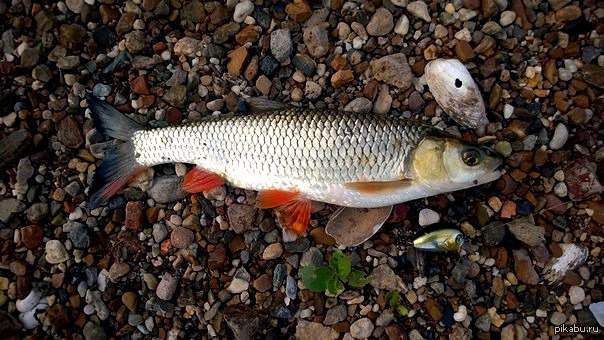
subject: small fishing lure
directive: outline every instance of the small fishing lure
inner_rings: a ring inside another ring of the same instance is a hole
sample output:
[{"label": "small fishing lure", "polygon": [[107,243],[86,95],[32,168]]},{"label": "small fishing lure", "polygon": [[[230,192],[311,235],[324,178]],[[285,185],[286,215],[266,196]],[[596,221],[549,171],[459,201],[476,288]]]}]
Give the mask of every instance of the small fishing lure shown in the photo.
[{"label": "small fishing lure", "polygon": [[448,229],[440,229],[429,232],[418,237],[413,242],[414,247],[425,251],[436,252],[458,252],[461,248],[464,242],[464,235],[459,230],[446,228]]}]

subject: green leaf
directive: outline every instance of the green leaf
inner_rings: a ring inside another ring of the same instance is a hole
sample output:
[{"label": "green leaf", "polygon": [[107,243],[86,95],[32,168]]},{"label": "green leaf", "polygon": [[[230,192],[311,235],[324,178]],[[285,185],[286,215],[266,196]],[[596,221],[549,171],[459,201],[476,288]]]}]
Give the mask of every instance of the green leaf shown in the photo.
[{"label": "green leaf", "polygon": [[306,288],[313,292],[324,292],[327,288],[327,281],[335,276],[332,270],[325,266],[307,266],[301,268],[299,274]]},{"label": "green leaf", "polygon": [[327,280],[327,290],[332,294],[336,295],[340,292],[344,290],[344,288],[343,283],[335,276]]},{"label": "green leaf", "polygon": [[399,304],[399,293],[396,291],[391,291],[393,292],[388,292],[385,297],[388,304],[390,308],[396,308]]},{"label": "green leaf", "polygon": [[351,271],[351,263],[349,258],[343,253],[339,250],[336,250],[332,255],[329,261],[329,266],[337,273],[338,277],[342,279],[346,279],[349,275]]},{"label": "green leaf", "polygon": [[409,312],[407,307],[403,305],[399,305],[396,309],[399,315],[404,316],[408,314],[408,312]]},{"label": "green leaf", "polygon": [[360,288],[366,285],[368,282],[363,271],[357,270],[356,269],[351,271],[349,276],[348,278],[349,282],[348,282],[350,286],[357,288]]}]

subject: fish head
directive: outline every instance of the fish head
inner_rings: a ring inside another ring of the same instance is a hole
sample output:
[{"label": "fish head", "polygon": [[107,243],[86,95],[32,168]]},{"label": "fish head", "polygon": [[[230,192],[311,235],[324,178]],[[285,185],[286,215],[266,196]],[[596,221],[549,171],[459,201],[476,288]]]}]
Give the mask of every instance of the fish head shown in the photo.
[{"label": "fish head", "polygon": [[454,251],[456,252],[460,250],[464,242],[464,238],[462,233],[458,231],[457,231],[453,233],[444,241],[443,247],[448,251]]},{"label": "fish head", "polygon": [[455,191],[491,182],[499,178],[502,173],[497,169],[502,163],[502,159],[487,148],[466,143],[456,138],[440,137],[426,137],[419,144],[413,154],[412,161],[413,175],[416,181],[420,183],[435,193],[441,193]]}]

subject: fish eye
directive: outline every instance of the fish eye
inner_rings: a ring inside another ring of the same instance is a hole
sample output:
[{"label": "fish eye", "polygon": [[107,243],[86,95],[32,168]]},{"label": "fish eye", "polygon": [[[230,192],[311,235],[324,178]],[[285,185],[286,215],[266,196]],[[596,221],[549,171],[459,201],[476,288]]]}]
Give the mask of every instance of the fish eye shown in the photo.
[{"label": "fish eye", "polygon": [[456,236],[455,240],[458,245],[462,245],[464,241],[464,240],[463,236],[460,234]]},{"label": "fish eye", "polygon": [[461,80],[457,78],[455,80],[455,87],[457,88],[461,88],[463,84]]},{"label": "fish eye", "polygon": [[474,149],[471,149],[464,151],[462,155],[462,159],[465,164],[469,166],[475,166],[479,164],[481,160],[480,152],[478,150]]}]

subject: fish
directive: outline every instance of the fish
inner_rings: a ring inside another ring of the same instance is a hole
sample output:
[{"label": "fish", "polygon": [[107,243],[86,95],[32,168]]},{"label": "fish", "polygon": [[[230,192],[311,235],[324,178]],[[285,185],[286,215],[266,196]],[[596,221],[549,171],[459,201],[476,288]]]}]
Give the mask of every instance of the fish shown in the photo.
[{"label": "fish", "polygon": [[461,248],[464,242],[464,236],[462,232],[456,229],[448,228],[442,228],[444,229],[439,229],[428,232],[414,239],[413,246],[418,249],[431,252],[458,252]]},{"label": "fish", "polygon": [[435,100],[446,113],[458,123],[464,126],[476,129],[481,135],[489,121],[486,115],[486,110],[480,90],[465,66],[458,59],[435,59],[426,64],[425,69],[425,79],[429,89]]},{"label": "fish", "polygon": [[105,156],[93,176],[89,192],[88,208],[95,208],[108,200],[146,169],[155,165],[175,162],[195,164],[194,168],[183,177],[183,189],[190,193],[198,193],[227,184],[244,189],[257,191],[256,204],[259,208],[268,209],[274,208],[284,229],[292,237],[304,234],[310,219],[312,200],[353,208],[377,208],[420,198],[472,187],[493,181],[500,177],[501,159],[487,148],[466,143],[431,126],[389,115],[366,114],[320,109],[300,108],[262,98],[247,98],[252,114],[242,115],[217,115],[179,126],[147,129],[118,111],[105,101],[88,94],[87,101],[96,130],[117,141],[109,145],[104,152]]}]

